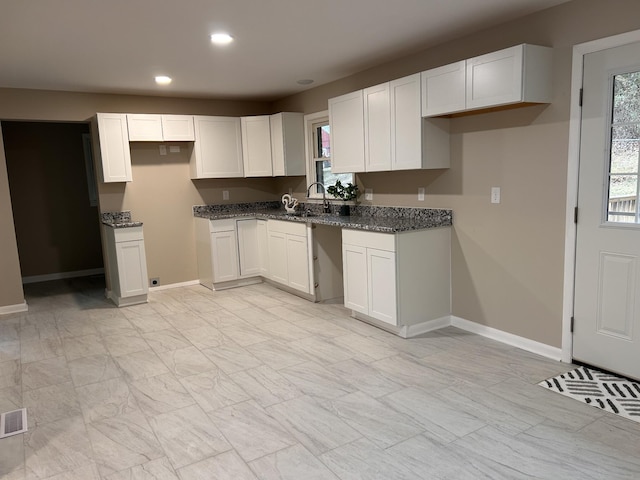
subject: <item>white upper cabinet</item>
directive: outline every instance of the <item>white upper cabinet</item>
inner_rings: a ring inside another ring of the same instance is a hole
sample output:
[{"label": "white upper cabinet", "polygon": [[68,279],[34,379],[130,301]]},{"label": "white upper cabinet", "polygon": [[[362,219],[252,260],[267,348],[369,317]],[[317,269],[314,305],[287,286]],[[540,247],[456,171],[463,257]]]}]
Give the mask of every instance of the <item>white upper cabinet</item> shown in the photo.
[{"label": "white upper cabinet", "polygon": [[[362,91],[363,100],[365,172],[417,169],[449,168],[449,119],[423,119],[421,115],[421,91],[420,74],[415,74],[379,85],[367,88]],[[333,141],[339,127],[332,124],[332,172],[335,161],[335,149]],[[357,173],[364,170],[351,170]]]},{"label": "white upper cabinet", "polygon": [[102,113],[97,113],[92,124],[92,139],[94,143],[94,154],[97,158],[99,165],[100,178],[103,183],[120,182],[127,182],[132,181],[131,164],[126,114]]},{"label": "white upper cabinet", "polygon": [[329,110],[329,117],[331,133],[331,169],[333,173],[365,172],[364,110],[363,91],[360,90],[334,98],[328,100]]},{"label": "white upper cabinet", "polygon": [[[429,159],[423,155],[423,143],[444,141],[447,149],[446,167],[448,165],[448,154],[449,136],[447,130],[445,138],[429,137],[422,138],[422,127],[423,121],[421,114],[420,74],[415,74],[389,82],[391,114],[391,170],[398,170],[430,168]],[[439,165],[442,160],[438,160]]]},{"label": "white upper cabinet", "polygon": [[365,169],[367,172],[391,170],[391,109],[389,93],[389,82],[379,85],[367,88],[363,90],[364,109],[364,135]]},{"label": "white upper cabinet", "polygon": [[245,177],[261,177],[272,176],[273,172],[272,165],[270,122],[269,116],[241,117],[242,139],[242,148]]},{"label": "white upper cabinet", "polygon": [[466,107],[466,61],[463,60],[455,63],[436,68],[421,73],[422,91],[422,116],[432,116],[464,111]]},{"label": "white upper cabinet", "polygon": [[304,144],[304,125],[302,113],[288,112],[282,112],[270,116],[271,149],[273,172],[273,176],[302,176],[306,174],[306,168]]},{"label": "white upper cabinet", "polygon": [[164,141],[194,141],[195,139],[193,115],[161,115],[163,138]]},{"label": "white upper cabinet", "polygon": [[[520,103],[548,103],[552,100],[551,74],[553,50],[551,48],[525,44],[516,46],[469,59],[422,73],[423,102],[422,109],[422,116],[433,116]],[[464,63],[464,81],[462,77],[462,67]]]},{"label": "white upper cabinet", "polygon": [[130,141],[194,141],[194,133],[193,116],[187,115],[165,115],[143,114],[127,114],[128,132]]},{"label": "white upper cabinet", "polygon": [[163,141],[163,137],[161,115],[145,114],[127,114],[127,118],[129,141]]},{"label": "white upper cabinet", "polygon": [[219,178],[244,177],[242,156],[241,125],[240,118],[234,117],[206,116],[194,116],[195,140],[191,161],[191,178]]}]

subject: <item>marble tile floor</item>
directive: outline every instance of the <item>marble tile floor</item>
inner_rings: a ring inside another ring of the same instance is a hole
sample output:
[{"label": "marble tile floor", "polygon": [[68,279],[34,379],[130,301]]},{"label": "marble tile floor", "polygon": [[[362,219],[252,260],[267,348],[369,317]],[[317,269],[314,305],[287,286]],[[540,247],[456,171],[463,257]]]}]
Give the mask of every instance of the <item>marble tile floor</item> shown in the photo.
[{"label": "marble tile floor", "polygon": [[93,277],[25,286],[29,313],[0,316],[0,412],[26,406],[29,418],[29,432],[0,440],[0,479],[5,480],[87,480],[176,479],[257,480],[532,479],[640,479],[640,425],[538,387],[536,382],[573,368],[451,327],[406,341],[349,317],[347,311],[337,305],[315,305],[265,284],[218,292],[195,286],[152,292],[148,304],[117,309],[103,298],[104,279]]}]

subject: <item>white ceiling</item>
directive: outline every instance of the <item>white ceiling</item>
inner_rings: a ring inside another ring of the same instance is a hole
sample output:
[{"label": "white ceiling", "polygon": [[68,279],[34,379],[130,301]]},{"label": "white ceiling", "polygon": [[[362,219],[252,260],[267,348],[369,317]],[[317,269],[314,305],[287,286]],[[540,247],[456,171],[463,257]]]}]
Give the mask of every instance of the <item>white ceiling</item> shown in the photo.
[{"label": "white ceiling", "polygon": [[[350,75],[384,62],[472,32],[563,3],[569,0],[2,0],[0,6],[0,87],[7,87],[72,91],[272,100]],[[209,34],[225,29],[235,37],[235,43],[223,48],[210,44]],[[153,77],[160,74],[170,75],[174,82],[168,87],[156,87]],[[306,88],[297,84],[298,79],[313,79],[314,83]]]}]

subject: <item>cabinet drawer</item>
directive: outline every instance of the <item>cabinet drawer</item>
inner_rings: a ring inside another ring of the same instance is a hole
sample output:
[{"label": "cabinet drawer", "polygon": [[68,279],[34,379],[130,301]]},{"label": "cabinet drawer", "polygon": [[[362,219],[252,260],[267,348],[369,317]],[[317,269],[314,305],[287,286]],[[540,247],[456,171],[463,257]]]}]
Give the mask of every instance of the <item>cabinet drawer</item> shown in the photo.
[{"label": "cabinet drawer", "polygon": [[235,231],[236,227],[236,218],[228,218],[230,219],[210,220],[210,233],[222,232],[229,231]]},{"label": "cabinet drawer", "polygon": [[355,245],[368,248],[372,248],[391,252],[395,252],[396,249],[395,234],[373,232],[344,229],[342,231],[342,238],[343,244]]},{"label": "cabinet drawer", "polygon": [[306,224],[302,223],[297,223],[284,221],[272,220],[268,220],[268,230],[271,232],[275,232],[296,235],[302,236],[306,236]]},{"label": "cabinet drawer", "polygon": [[142,226],[138,227],[120,228],[114,228],[106,226],[107,232],[111,231],[115,242],[117,243],[131,241],[143,240],[143,231]]}]

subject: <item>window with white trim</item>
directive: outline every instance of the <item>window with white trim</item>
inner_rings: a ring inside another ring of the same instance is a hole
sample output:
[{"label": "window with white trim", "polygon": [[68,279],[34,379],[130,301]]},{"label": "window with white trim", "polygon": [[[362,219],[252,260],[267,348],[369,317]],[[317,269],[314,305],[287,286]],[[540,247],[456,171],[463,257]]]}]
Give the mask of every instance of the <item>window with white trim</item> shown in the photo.
[{"label": "window with white trim", "polygon": [[[353,173],[345,173],[335,174],[331,172],[331,164],[330,129],[328,111],[305,115],[306,152],[308,160],[307,167],[307,186],[315,182],[319,182],[328,187],[334,185],[338,179],[344,185],[355,182]],[[309,198],[322,198],[322,187],[315,184],[309,193]]]}]

